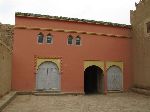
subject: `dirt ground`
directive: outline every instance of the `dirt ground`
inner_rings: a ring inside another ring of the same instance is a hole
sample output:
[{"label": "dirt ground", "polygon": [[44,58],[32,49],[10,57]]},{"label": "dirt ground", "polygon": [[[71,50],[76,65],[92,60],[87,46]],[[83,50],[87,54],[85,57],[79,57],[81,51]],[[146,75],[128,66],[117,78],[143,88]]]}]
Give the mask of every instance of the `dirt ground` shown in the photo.
[{"label": "dirt ground", "polygon": [[89,95],[81,96],[83,95],[73,96],[69,95],[65,96],[44,96],[24,95],[19,95],[1,112],[150,112],[150,96],[146,96],[134,93],[110,93],[106,95]]}]

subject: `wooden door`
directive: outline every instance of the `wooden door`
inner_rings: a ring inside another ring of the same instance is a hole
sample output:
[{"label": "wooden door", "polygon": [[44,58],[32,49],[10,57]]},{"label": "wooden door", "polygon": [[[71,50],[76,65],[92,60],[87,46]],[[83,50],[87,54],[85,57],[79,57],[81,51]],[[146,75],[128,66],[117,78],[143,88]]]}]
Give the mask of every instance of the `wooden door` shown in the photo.
[{"label": "wooden door", "polygon": [[52,62],[45,62],[43,63],[39,66],[36,78],[36,89],[39,90],[60,90],[60,79],[59,70],[56,64]]},{"label": "wooden door", "polygon": [[123,79],[122,72],[120,68],[116,66],[113,66],[109,68],[107,72],[107,87],[108,91],[112,91],[117,90],[121,91],[122,89],[123,83]]}]

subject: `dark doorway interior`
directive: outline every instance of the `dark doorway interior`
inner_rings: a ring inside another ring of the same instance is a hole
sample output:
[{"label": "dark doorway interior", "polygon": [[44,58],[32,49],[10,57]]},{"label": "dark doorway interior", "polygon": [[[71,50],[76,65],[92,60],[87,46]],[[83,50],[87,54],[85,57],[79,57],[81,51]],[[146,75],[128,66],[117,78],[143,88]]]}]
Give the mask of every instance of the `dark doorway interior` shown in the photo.
[{"label": "dark doorway interior", "polygon": [[103,73],[102,69],[98,67],[93,65],[94,66],[91,66],[85,69],[84,74],[84,90],[85,94],[90,94],[103,93]]}]

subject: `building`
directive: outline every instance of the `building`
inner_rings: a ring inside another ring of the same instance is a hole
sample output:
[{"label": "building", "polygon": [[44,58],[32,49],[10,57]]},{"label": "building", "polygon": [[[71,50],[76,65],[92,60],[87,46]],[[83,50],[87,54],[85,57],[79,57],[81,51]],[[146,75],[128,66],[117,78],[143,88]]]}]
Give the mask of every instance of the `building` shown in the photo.
[{"label": "building", "polygon": [[142,0],[137,4],[136,5],[136,10],[132,11],[131,12],[131,19],[133,39],[133,52],[134,56],[133,59],[133,64],[134,82],[134,87],[145,89],[149,89],[150,91],[150,80],[149,82],[150,76],[150,57],[150,48],[149,50],[150,44],[150,6],[150,1],[148,0]]},{"label": "building", "polygon": [[132,47],[131,30],[131,26],[127,25],[97,21],[72,18],[61,17],[26,13],[21,13],[17,12],[15,16],[14,40],[13,49],[13,61],[12,84],[12,90],[21,91],[34,91],[38,90],[51,91],[59,91],[65,93],[106,93],[109,91],[125,91],[129,90],[132,86],[133,79],[132,72]]}]

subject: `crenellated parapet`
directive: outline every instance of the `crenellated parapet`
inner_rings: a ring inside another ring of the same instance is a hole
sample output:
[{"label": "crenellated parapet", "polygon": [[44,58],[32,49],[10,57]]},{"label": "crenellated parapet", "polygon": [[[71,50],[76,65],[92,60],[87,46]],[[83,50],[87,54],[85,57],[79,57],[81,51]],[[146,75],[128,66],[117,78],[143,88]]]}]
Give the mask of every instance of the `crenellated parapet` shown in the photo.
[{"label": "crenellated parapet", "polygon": [[135,3],[136,10],[135,8],[135,10],[131,10],[130,12],[131,24],[136,22],[137,23],[138,23],[143,20],[147,18],[148,18],[150,10],[150,0],[140,0],[139,3]]},{"label": "crenellated parapet", "polygon": [[140,0],[139,3],[136,3],[135,1],[135,6],[137,10],[139,7],[143,7],[143,5],[144,5],[150,0]]}]

